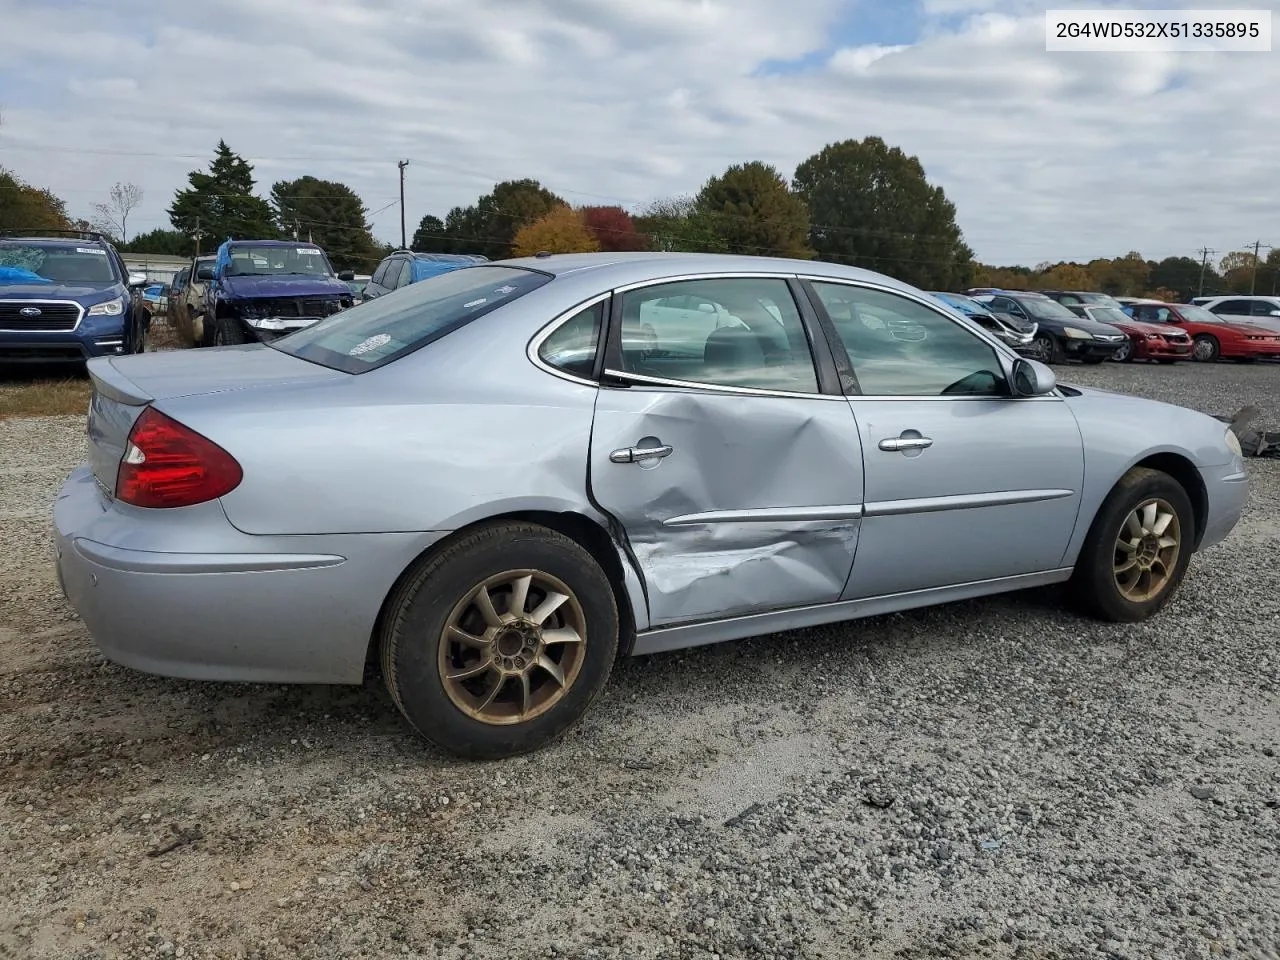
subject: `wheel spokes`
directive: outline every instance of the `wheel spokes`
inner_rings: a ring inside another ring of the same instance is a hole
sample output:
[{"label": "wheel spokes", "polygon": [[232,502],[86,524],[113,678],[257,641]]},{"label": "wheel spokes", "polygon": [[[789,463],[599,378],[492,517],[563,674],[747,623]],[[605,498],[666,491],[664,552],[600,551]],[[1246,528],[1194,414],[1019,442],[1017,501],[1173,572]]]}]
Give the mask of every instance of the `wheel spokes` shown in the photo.
[{"label": "wheel spokes", "polygon": [[487,649],[489,644],[487,639],[470,634],[455,626],[451,625],[446,628],[446,635],[447,639],[473,649]]},{"label": "wheel spokes", "polygon": [[565,677],[561,667],[544,653],[536,659],[535,665],[551,675],[551,676],[562,689],[565,685]]},{"label": "wheel spokes", "polygon": [[516,579],[512,584],[512,591],[508,608],[508,612],[517,617],[524,616],[529,590],[533,579],[531,574],[527,574]]},{"label": "wheel spokes", "polygon": [[481,675],[489,671],[494,665],[491,658],[486,657],[478,663],[461,668],[446,675],[446,679],[452,681],[460,681]]},{"label": "wheel spokes", "polygon": [[535,624],[540,626],[570,598],[566,594],[555,592],[549,592],[537,608],[528,615],[530,620]]},{"label": "wheel spokes", "polygon": [[500,626],[503,621],[495,608],[487,585],[482,585],[474,594],[473,601],[480,612],[487,626],[492,627]]}]

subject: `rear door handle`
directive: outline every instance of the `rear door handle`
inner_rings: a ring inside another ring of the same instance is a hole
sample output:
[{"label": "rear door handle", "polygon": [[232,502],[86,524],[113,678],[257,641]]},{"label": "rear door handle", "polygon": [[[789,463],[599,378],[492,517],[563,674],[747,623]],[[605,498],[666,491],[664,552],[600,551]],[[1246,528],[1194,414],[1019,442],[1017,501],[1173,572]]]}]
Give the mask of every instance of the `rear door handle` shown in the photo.
[{"label": "rear door handle", "polygon": [[922,437],[895,437],[881,440],[878,445],[880,450],[890,452],[929,448],[933,442],[932,438]]},{"label": "rear door handle", "polygon": [[610,462],[622,464],[638,462],[642,460],[662,458],[666,457],[673,453],[673,448],[670,444],[651,447],[635,447],[623,448],[612,451],[609,456]]}]

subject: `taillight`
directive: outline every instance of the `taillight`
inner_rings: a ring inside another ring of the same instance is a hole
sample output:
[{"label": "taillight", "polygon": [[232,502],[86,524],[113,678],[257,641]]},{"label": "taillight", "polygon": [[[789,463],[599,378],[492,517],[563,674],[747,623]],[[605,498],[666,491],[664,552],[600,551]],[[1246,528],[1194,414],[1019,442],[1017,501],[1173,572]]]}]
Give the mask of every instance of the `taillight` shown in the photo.
[{"label": "taillight", "polygon": [[121,501],[138,507],[176,507],[193,505],[221,497],[235,488],[243,477],[241,466],[231,455],[208,439],[152,407],[148,407],[135,423],[129,435],[125,455],[118,470],[115,495]]}]

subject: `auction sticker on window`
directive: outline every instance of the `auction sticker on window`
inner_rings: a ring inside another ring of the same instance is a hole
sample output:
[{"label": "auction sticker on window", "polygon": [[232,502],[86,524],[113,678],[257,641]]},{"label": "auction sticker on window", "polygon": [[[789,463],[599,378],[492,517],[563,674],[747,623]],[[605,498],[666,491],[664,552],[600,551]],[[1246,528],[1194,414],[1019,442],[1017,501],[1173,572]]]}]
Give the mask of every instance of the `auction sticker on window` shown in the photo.
[{"label": "auction sticker on window", "polygon": [[1267,10],[1220,9],[1198,10],[1160,10],[1073,9],[1046,11],[1046,50],[1050,52],[1271,52],[1271,38],[1272,12]]},{"label": "auction sticker on window", "polygon": [[295,248],[295,252],[300,255],[320,255],[321,251],[317,248]]},{"label": "auction sticker on window", "polygon": [[98,248],[89,248],[77,247],[76,250],[77,253],[89,254],[105,256],[107,255],[105,250]]}]

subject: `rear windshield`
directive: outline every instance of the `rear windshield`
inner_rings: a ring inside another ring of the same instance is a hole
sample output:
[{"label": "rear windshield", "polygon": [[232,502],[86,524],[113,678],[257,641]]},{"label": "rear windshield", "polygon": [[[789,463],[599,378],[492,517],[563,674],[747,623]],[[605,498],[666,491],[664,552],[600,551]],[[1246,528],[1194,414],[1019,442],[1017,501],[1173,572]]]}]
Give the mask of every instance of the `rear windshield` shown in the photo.
[{"label": "rear windshield", "polygon": [[282,338],[270,342],[271,346],[291,355],[341,371],[358,374],[385,365],[550,282],[551,275],[531,270],[500,266],[477,266],[463,268],[418,282],[387,295],[367,301]]},{"label": "rear windshield", "polygon": [[1056,301],[1048,298],[1038,298],[1024,297],[1018,301],[1030,316],[1038,319],[1067,321],[1077,319],[1077,315]]}]

